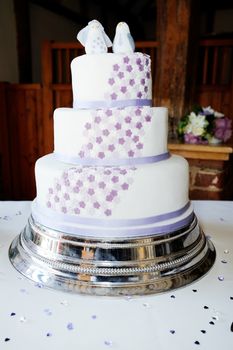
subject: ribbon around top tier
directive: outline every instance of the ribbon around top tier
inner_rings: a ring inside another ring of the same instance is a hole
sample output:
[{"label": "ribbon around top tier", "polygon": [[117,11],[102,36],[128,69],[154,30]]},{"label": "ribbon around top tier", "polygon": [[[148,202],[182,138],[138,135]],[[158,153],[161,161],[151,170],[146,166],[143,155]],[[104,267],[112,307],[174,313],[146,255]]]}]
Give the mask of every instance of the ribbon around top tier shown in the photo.
[{"label": "ribbon around top tier", "polygon": [[54,152],[54,157],[58,160],[67,163],[76,164],[74,165],[91,166],[133,166],[147,164],[154,163],[165,160],[169,158],[170,158],[170,153],[168,152],[153,156],[138,157],[132,158],[109,158],[105,159],[91,158],[82,158],[73,156],[69,156]]},{"label": "ribbon around top tier", "polygon": [[73,108],[76,109],[95,109],[116,108],[123,108],[132,106],[139,107],[147,106],[151,107],[152,105],[152,100],[150,99],[128,99],[124,100],[112,100],[100,101],[86,100],[88,101],[82,100],[75,100],[73,104]]}]

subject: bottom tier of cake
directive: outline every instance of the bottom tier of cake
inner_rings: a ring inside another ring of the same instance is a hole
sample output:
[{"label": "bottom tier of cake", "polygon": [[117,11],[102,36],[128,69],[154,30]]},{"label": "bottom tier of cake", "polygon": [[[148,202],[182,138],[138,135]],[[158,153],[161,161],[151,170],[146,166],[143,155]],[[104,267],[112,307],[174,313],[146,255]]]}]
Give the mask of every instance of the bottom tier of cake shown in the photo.
[{"label": "bottom tier of cake", "polygon": [[178,156],[171,156],[165,160],[150,164],[131,166],[108,167],[104,166],[78,166],[67,164],[57,160],[55,155],[51,154],[39,159],[36,164],[36,178],[37,196],[32,206],[32,216],[36,221],[49,228],[80,236],[91,237],[105,237],[109,238],[143,236],[154,235],[178,230],[189,224],[193,219],[193,210],[188,198],[188,165],[186,160]]},{"label": "bottom tier of cake", "polygon": [[215,250],[211,242],[205,236],[198,224],[195,215],[191,223],[179,230],[155,236],[153,235],[145,237],[115,239],[87,238],[70,235],[64,232],[49,229],[30,218],[27,226],[11,245],[9,253],[10,259],[14,267],[21,273],[41,286],[68,292],[113,296],[126,295],[137,295],[159,293],[187,285],[201,277],[210,269],[215,260]]}]

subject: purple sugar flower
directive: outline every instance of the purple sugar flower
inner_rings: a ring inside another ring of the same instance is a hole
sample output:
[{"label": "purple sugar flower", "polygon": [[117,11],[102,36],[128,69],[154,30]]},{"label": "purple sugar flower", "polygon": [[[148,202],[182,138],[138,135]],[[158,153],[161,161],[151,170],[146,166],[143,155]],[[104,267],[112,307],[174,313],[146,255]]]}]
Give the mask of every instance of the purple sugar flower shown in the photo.
[{"label": "purple sugar flower", "polygon": [[69,200],[70,198],[69,194],[67,193],[64,194],[64,199]]},{"label": "purple sugar flower", "polygon": [[91,175],[88,176],[89,183],[90,182],[94,182],[95,178],[95,176],[91,174]]},{"label": "purple sugar flower", "polygon": [[63,206],[61,209],[63,213],[67,213],[67,207]]},{"label": "purple sugar flower", "polygon": [[137,58],[136,63],[137,65],[141,65],[141,59],[139,58]]},{"label": "purple sugar flower", "polygon": [[110,216],[112,213],[110,209],[106,209],[104,213],[105,213],[106,216]]},{"label": "purple sugar flower", "polygon": [[135,80],[134,79],[130,79],[129,81],[129,85],[133,86],[135,84]]},{"label": "purple sugar flower", "polygon": [[108,146],[108,150],[112,152],[115,150],[115,146],[112,144]]},{"label": "purple sugar flower", "polygon": [[121,124],[119,122],[115,124],[115,128],[118,130],[122,129],[121,128]]},{"label": "purple sugar flower", "polygon": [[103,189],[107,186],[106,185],[102,180],[99,184],[99,188]]},{"label": "purple sugar flower", "polygon": [[118,71],[120,67],[119,66],[118,64],[114,64],[113,66],[113,70],[116,71]]},{"label": "purple sugar flower", "polygon": [[128,190],[129,186],[127,183],[123,183],[121,187],[122,187],[123,190]]},{"label": "purple sugar flower", "polygon": [[96,116],[94,120],[95,122],[95,123],[99,124],[101,122],[101,118],[98,116]]},{"label": "purple sugar flower", "polygon": [[120,89],[122,93],[126,93],[127,89],[125,86],[122,86],[121,89]]},{"label": "purple sugar flower", "polygon": [[117,183],[119,181],[119,177],[117,176],[113,176],[111,180],[113,183]]},{"label": "purple sugar flower", "polygon": [[88,142],[87,147],[89,150],[93,149],[93,144],[91,143],[89,143]]},{"label": "purple sugar flower", "polygon": [[78,208],[74,208],[74,213],[76,214],[80,214],[80,209]]},{"label": "purple sugar flower", "polygon": [[126,70],[129,72],[133,71],[131,70],[133,69],[131,65],[127,65]]},{"label": "purple sugar flower", "polygon": [[80,192],[78,191],[80,191],[78,186],[76,186],[73,188],[73,192],[78,193]]},{"label": "purple sugar flower", "polygon": [[119,138],[118,141],[119,144],[123,145],[125,142],[124,138]]},{"label": "purple sugar flower", "polygon": [[152,116],[147,115],[145,118],[146,122],[150,122],[152,118],[150,117]]},{"label": "purple sugar flower", "polygon": [[148,86],[145,86],[144,88],[144,92],[146,92],[147,94],[148,90]]},{"label": "purple sugar flower", "polygon": [[108,83],[110,84],[108,85],[113,85],[115,82],[114,78],[109,78]]},{"label": "purple sugar flower", "polygon": [[130,123],[131,121],[131,117],[129,116],[128,115],[125,119],[126,124],[127,123]]},{"label": "purple sugar flower", "polygon": [[110,175],[111,174],[111,170],[108,169],[104,171],[105,176],[106,175]]},{"label": "purple sugar flower", "polygon": [[67,178],[67,181],[66,179],[64,183],[66,187],[69,187],[70,186],[70,182]]},{"label": "purple sugar flower", "polygon": [[141,109],[138,108],[135,112],[136,117],[137,116],[140,116],[142,112]]},{"label": "purple sugar flower", "polygon": [[145,85],[145,79],[141,79],[141,84],[144,85]]},{"label": "purple sugar flower", "polygon": [[116,197],[118,194],[119,193],[115,190],[113,190],[109,193],[114,197]]},{"label": "purple sugar flower", "polygon": [[123,62],[127,64],[129,63],[129,58],[130,57],[126,56],[123,58]]},{"label": "purple sugar flower", "polygon": [[231,123],[232,123],[230,119],[226,117],[222,117],[224,118],[217,118],[215,119],[215,123],[214,136],[219,139],[225,142],[231,137],[232,133],[231,127]]},{"label": "purple sugar flower", "polygon": [[88,190],[88,194],[92,196],[92,195],[96,194],[95,193],[94,189],[90,188]]},{"label": "purple sugar flower", "polygon": [[146,66],[150,65],[149,64],[149,59],[147,57],[145,62]]},{"label": "purple sugar flower", "polygon": [[80,201],[79,204],[79,205],[81,208],[85,208],[86,206],[85,202],[84,201]]},{"label": "purple sugar flower", "polygon": [[83,182],[80,180],[79,179],[76,183],[76,184],[78,187],[82,187],[83,186]]},{"label": "purple sugar flower", "polygon": [[106,196],[106,201],[110,202],[114,199],[112,195],[110,194]]},{"label": "purple sugar flower", "polygon": [[101,144],[103,140],[101,136],[97,136],[99,137],[96,137],[96,143],[100,144],[100,142]]},{"label": "purple sugar flower", "polygon": [[142,149],[143,148],[143,144],[141,143],[139,143],[135,146],[139,149]]},{"label": "purple sugar flower", "polygon": [[56,190],[59,191],[61,190],[61,185],[60,184],[56,184]]},{"label": "purple sugar flower", "polygon": [[116,100],[117,98],[117,94],[115,93],[113,93],[110,95],[112,100]]},{"label": "purple sugar flower", "polygon": [[121,175],[126,175],[127,174],[127,170],[125,169],[121,169],[120,172]]},{"label": "purple sugar flower", "polygon": [[99,202],[94,202],[93,205],[94,208],[99,209],[100,207],[100,206]]},{"label": "purple sugar flower", "polygon": [[107,116],[112,116],[112,112],[109,108],[108,110],[105,111],[107,112],[105,112]]},{"label": "purple sugar flower", "polygon": [[54,199],[55,202],[59,202],[60,200],[61,199],[57,196],[55,196]]},{"label": "purple sugar flower", "polygon": [[136,124],[136,128],[139,129],[143,128],[142,127],[142,123],[141,122],[137,122]]},{"label": "purple sugar flower", "polygon": [[91,129],[91,124],[89,123],[87,123],[86,122],[85,127],[87,130]]},{"label": "purple sugar flower", "polygon": [[102,133],[104,136],[108,136],[110,133],[108,129],[104,129],[102,132]]},{"label": "purple sugar flower", "polygon": [[84,155],[84,151],[80,151],[79,153],[79,157],[82,158],[83,158],[85,154]]},{"label": "purple sugar flower", "polygon": [[50,201],[49,201],[46,203],[48,208],[52,208],[50,207],[52,206]]},{"label": "purple sugar flower", "polygon": [[98,155],[99,158],[102,159],[106,156],[105,155],[104,152],[99,152]]},{"label": "purple sugar flower", "polygon": [[128,153],[129,158],[130,157],[133,157],[134,155],[134,153],[131,149]]},{"label": "purple sugar flower", "polygon": [[118,75],[118,76],[121,80],[124,76],[124,73],[123,72],[119,72]]},{"label": "purple sugar flower", "polygon": [[53,189],[51,188],[49,188],[49,194],[53,194]]},{"label": "purple sugar flower", "polygon": [[139,65],[138,69],[139,67],[139,71],[143,71],[144,68],[143,65]]},{"label": "purple sugar flower", "polygon": [[125,132],[126,136],[131,137],[132,133],[133,132],[132,131],[130,129],[126,130],[126,134]]},{"label": "purple sugar flower", "polygon": [[140,91],[137,93],[137,97],[140,98],[142,97],[142,93]]},{"label": "purple sugar flower", "polygon": [[146,74],[146,78],[149,79],[150,77],[150,73],[148,71]]},{"label": "purple sugar flower", "polygon": [[134,135],[136,136],[133,137],[133,140],[136,144],[139,140],[139,136]]}]

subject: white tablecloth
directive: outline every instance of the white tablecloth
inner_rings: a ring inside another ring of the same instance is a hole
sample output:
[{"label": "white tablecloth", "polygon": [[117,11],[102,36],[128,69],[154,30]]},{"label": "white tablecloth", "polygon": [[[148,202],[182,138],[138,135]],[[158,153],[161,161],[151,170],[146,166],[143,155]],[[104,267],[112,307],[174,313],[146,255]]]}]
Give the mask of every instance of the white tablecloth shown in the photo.
[{"label": "white tablecloth", "polygon": [[195,283],[177,290],[159,295],[128,298],[124,297],[95,297],[70,294],[46,289],[21,276],[11,265],[8,259],[8,249],[11,242],[24,226],[30,213],[30,202],[0,202],[0,349],[41,350],[51,349],[62,350],[66,349],[85,350],[113,349],[128,350],[134,349],[165,350],[187,350],[192,349],[215,350],[233,350],[233,344],[233,274],[233,202],[198,201],[194,203],[196,213],[200,220],[206,234],[210,236],[217,251],[217,258],[214,266],[207,275]]}]

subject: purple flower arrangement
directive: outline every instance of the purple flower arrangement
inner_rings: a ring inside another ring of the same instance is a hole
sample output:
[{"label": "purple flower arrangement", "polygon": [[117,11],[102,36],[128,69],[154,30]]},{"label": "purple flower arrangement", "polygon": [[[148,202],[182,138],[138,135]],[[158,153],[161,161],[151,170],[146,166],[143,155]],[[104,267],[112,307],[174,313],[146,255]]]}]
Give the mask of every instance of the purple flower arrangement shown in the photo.
[{"label": "purple flower arrangement", "polygon": [[217,144],[229,140],[232,134],[232,121],[221,113],[216,111],[209,106],[205,107],[196,106],[190,113],[181,118],[178,125],[177,131],[179,138],[183,140],[185,143],[196,144]]}]

